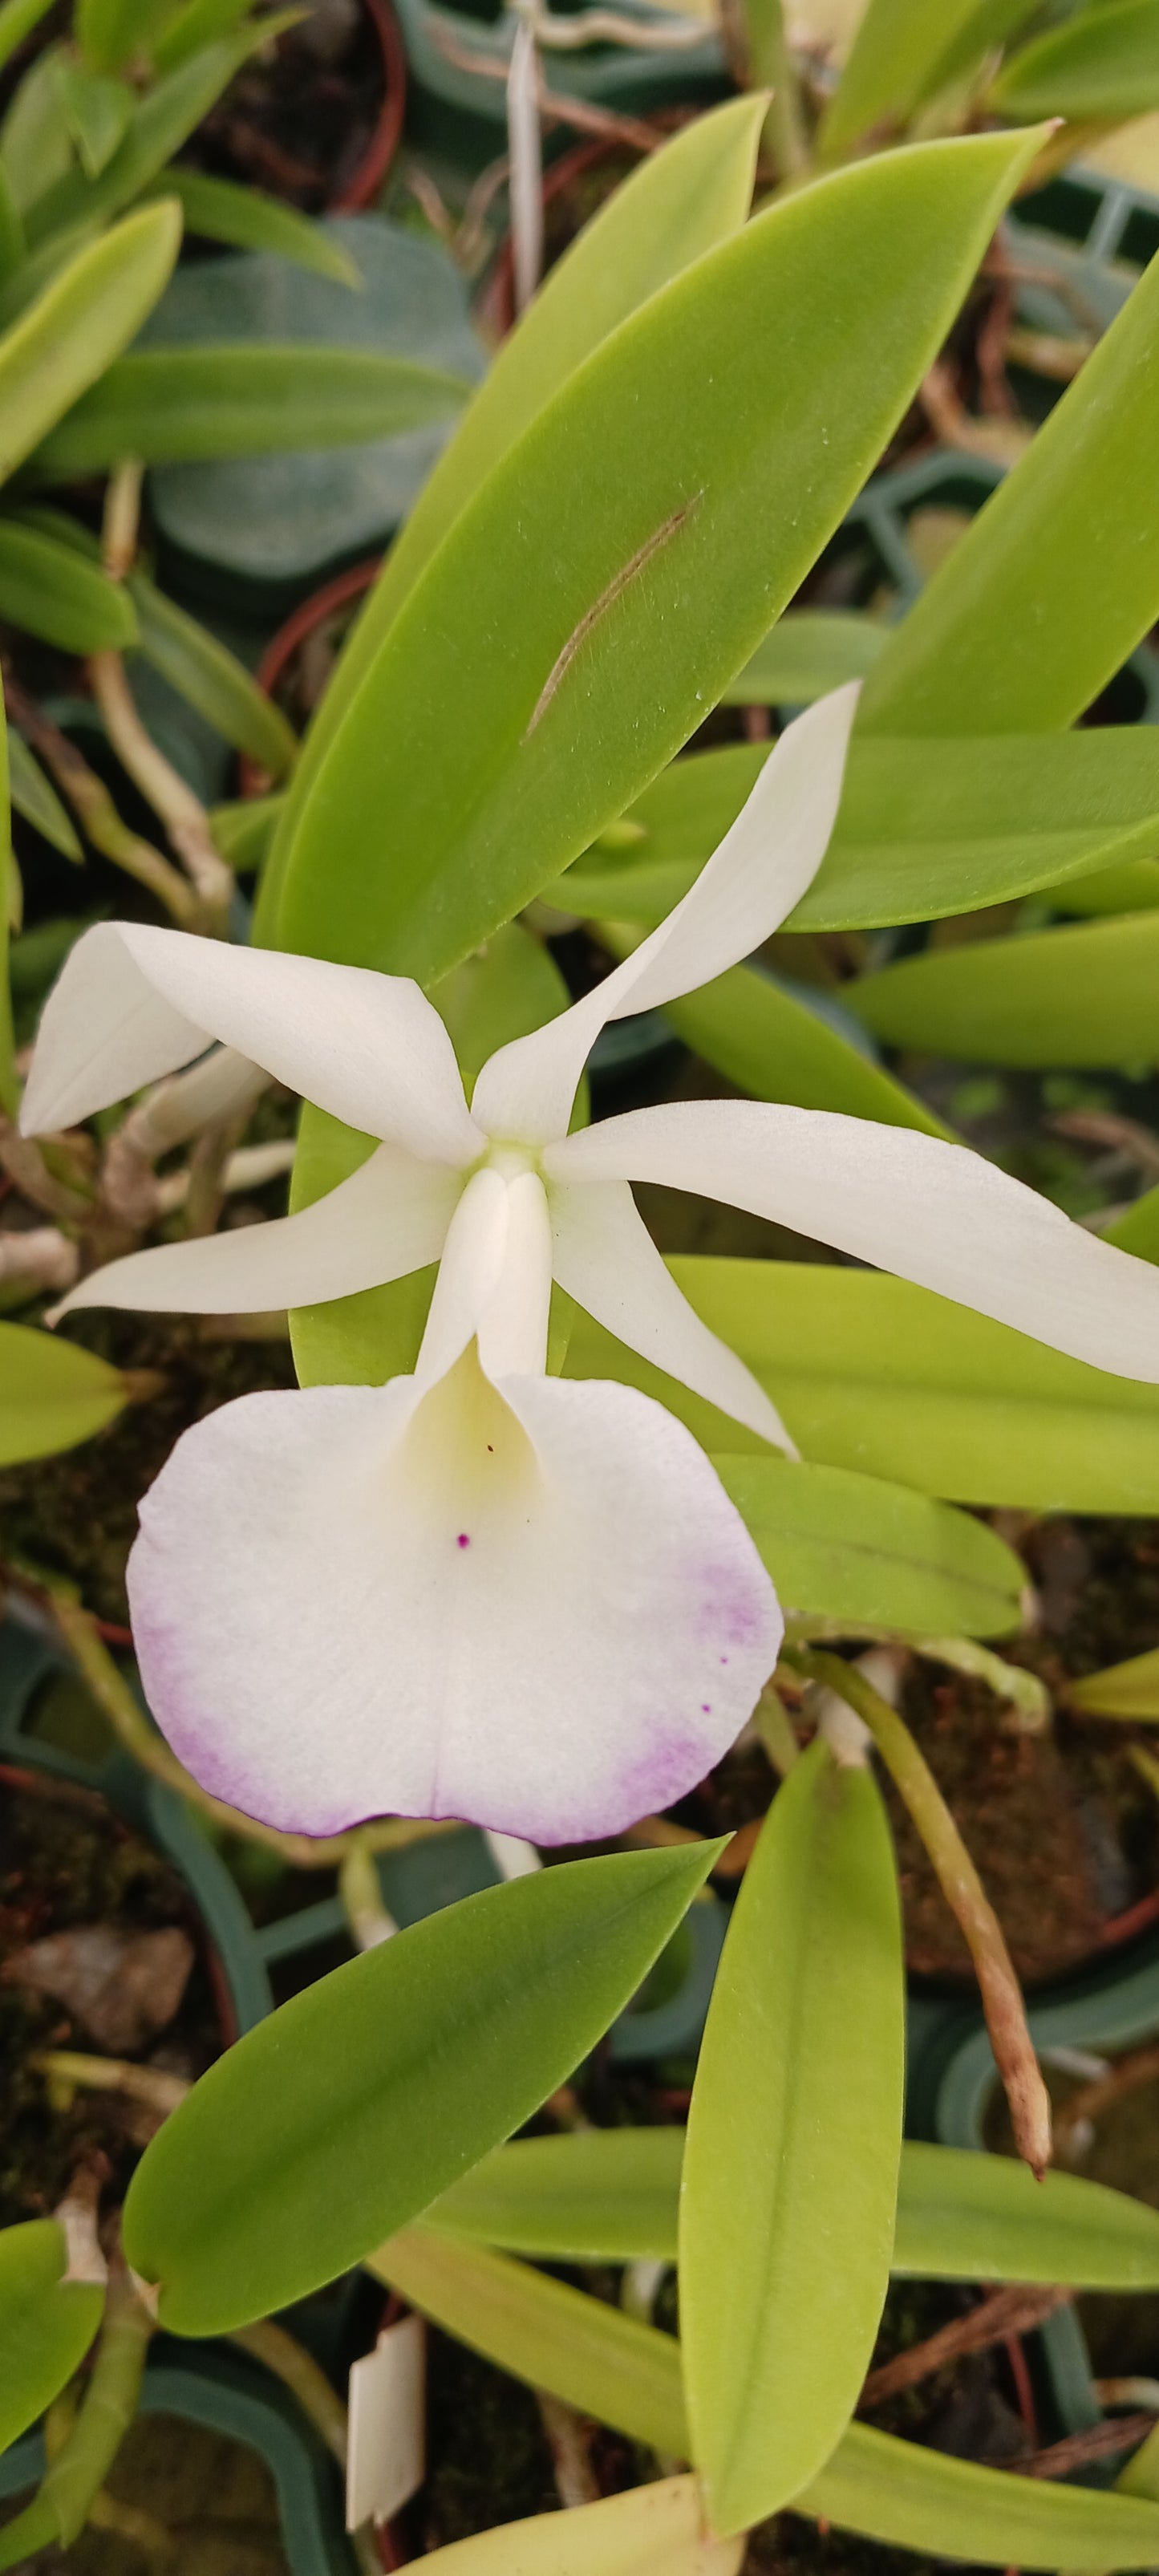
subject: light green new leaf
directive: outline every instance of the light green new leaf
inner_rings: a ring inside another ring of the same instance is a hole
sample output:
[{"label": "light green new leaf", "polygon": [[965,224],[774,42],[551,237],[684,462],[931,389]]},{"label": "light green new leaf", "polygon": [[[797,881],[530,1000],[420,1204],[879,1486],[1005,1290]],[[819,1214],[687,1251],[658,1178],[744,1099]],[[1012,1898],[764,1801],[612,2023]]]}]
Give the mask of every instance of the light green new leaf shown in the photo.
[{"label": "light green new leaf", "polygon": [[665,1008],[665,1017],[686,1044],[742,1090],[757,1098],[840,1112],[945,1138],[949,1132],[933,1111],[874,1062],[819,1013],[759,969],[738,965]]},{"label": "light green new leaf", "polygon": [[92,245],[79,251],[19,320],[0,339],[0,479],[9,476],[52,427],[118,357],[160,295],[173,268],[181,238],[180,210],[166,199],[132,215]]},{"label": "light green new leaf", "polygon": [[839,159],[876,125],[903,125],[923,100],[961,67],[968,67],[1030,15],[1036,0],[940,0],[933,8],[923,0],[872,0],[862,15],[842,74],[823,116],[817,140],[824,159]]},{"label": "light green new leaf", "polygon": [[101,569],[49,534],[14,515],[0,522],[0,613],[12,623],[67,652],[87,654],[105,649],[128,650],[137,640],[137,619],[123,586],[110,580]]},{"label": "light green new leaf", "polygon": [[[693,1257],[674,1258],[668,1265],[698,1314],[745,1359],[772,1397],[803,1455],[967,1503],[1048,1511],[1159,1513],[1159,1391],[1067,1358],[998,1323],[900,1279],[828,1265]],[[759,1450],[757,1439],[641,1360],[577,1309],[564,1372],[639,1385],[686,1422],[712,1455]]]},{"label": "light green new leaf", "polygon": [[1017,1629],[1026,1574],[1019,1558],[982,1523],[905,1487],[823,1466],[792,1462],[772,1454],[751,1457],[725,1453],[713,1459],[717,1473],[749,1529],[774,1582],[782,1607],[792,1614],[893,1629],[913,1635],[999,1636]]},{"label": "light green new leaf", "polygon": [[98,177],[91,180],[81,168],[68,171],[45,186],[27,207],[26,224],[30,246],[36,247],[62,228],[79,222],[108,221],[145,188],[197,126],[248,56],[295,21],[300,13],[295,9],[268,16],[208,45],[191,60],[155,83],[137,105],[121,144]]},{"label": "light green new leaf", "polygon": [[693,260],[740,230],[749,209],[764,102],[743,98],[698,118],[640,166],[611,196],[555,267],[495,357],[489,372],[399,532],[310,727],[280,850],[288,848],[290,830],[332,737],[376,657],[399,606],[441,539],[491,469],[579,366],[611,331]]},{"label": "light green new leaf", "polygon": [[[1066,2283],[1089,2290],[1150,2290],[1159,2285],[1159,2213],[1128,2195],[1072,2175],[1051,2171],[1041,2185],[1017,2159],[907,2141],[902,2144],[892,2273],[932,2279]],[[675,2262],[684,2130],[676,2128],[598,2130],[516,2141],[495,2150],[425,2213],[424,2230],[431,2228],[551,2262]]]},{"label": "light green new leaf", "polygon": [[134,112],[135,94],[127,83],[111,75],[94,72],[75,60],[60,56],[55,63],[56,89],[63,119],[88,178],[98,179],[123,139]]},{"label": "light green new leaf", "polygon": [[431,2554],[433,2576],[737,2576],[745,2544],[718,2540],[705,2533],[699,2481],[690,2476],[658,2480],[560,2513],[555,2511],[477,2533]]},{"label": "light green new leaf", "polygon": [[[1159,736],[1152,727],[1138,726],[1054,734],[911,740],[854,734],[837,823],[819,872],[785,924],[794,931],[878,926],[955,914],[1040,890],[1114,861],[1159,882]],[[597,844],[560,879],[552,898],[568,910],[653,926],[682,897],[741,809],[767,757],[766,745],[732,745],[674,762],[627,812],[631,840],[622,854]],[[1084,883],[1059,895],[1070,909],[1087,909]]]},{"label": "light green new leaf", "polygon": [[1159,609],[1159,500],[1150,471],[1159,423],[1159,264],[1156,259],[1027,449],[899,624],[865,685],[858,722],[865,731],[929,735],[1014,733],[1066,727],[1094,700],[1152,624]]},{"label": "light green new leaf", "polygon": [[19,734],[9,726],[6,737],[11,801],[13,808],[35,827],[62,855],[78,865],[83,859],[82,847],[72,822],[55,791]]},{"label": "light green new leaf", "polygon": [[[431,997],[449,1030],[468,1094],[485,1059],[500,1046],[539,1027],[568,1006],[569,994],[553,957],[519,923],[511,923],[431,990]],[[435,1275],[429,1268],[407,1278],[291,1314],[294,1359],[302,1385],[377,1382],[414,1366]],[[309,1104],[303,1111],[291,1190],[291,1209],[308,1205],[359,1167],[375,1143]],[[585,1114],[586,1092],[580,1087],[577,1124]]]},{"label": "light green new leaf", "polygon": [[145,2280],[160,2283],[160,2321],[178,2334],[209,2335],[262,2316],[321,2285],[365,2255],[381,2233],[407,2222],[476,2159],[522,2124],[595,2043],[647,1973],[723,1846],[707,1843],[694,1849],[578,1861],[506,1883],[425,1918],[296,1996],[216,2062],[154,2139],[133,2178],[123,2217],[126,2256]]},{"label": "light green new leaf", "polygon": [[722,703],[799,706],[811,702],[850,681],[866,677],[884,647],[887,629],[864,613],[830,610],[786,611],[723,693]]},{"label": "light green new leaf", "polygon": [[104,2290],[96,2284],[66,2281],[67,2249],[63,2228],[51,2217],[11,2227],[0,2233],[0,2452],[7,2448],[43,2412],[76,2372],[99,2327],[104,2305]]},{"label": "light green new leaf", "polygon": [[944,1057],[1022,1067],[1108,1067],[1155,1063],[1159,1054],[1159,1019],[1155,1008],[1159,955],[1159,914],[1119,916],[1019,937],[976,943],[908,959],[842,987],[842,1000],[882,1041]]},{"label": "light green new leaf", "polygon": [[[22,912],[22,892],[12,844],[11,807],[8,773],[8,730],[6,720],[0,724],[0,1110],[12,1118],[19,1106],[19,1086],[15,1069],[15,1053],[9,966],[9,945],[14,916]],[[12,896],[19,892],[20,904],[13,903]],[[0,710],[4,701],[0,682]]]},{"label": "light green new leaf", "polygon": [[1083,9],[1070,23],[1054,28],[1020,50],[1007,63],[990,89],[989,103],[1005,116],[1024,119],[1058,115],[1073,121],[1120,121],[1142,115],[1159,105],[1159,0],[1111,0],[1111,5]]},{"label": "light green new leaf", "polygon": [[446,372],[369,351],[294,344],[280,347],[223,343],[219,346],[154,348],[117,359],[37,450],[32,469],[38,479],[51,482],[106,469],[130,452],[152,465],[318,449],[381,439],[452,416],[468,397],[470,386]]},{"label": "light green new leaf", "polygon": [[39,1457],[72,1447],[93,1436],[115,1418],[127,1401],[127,1387],[121,1374],[82,1348],[39,1329],[4,1322],[0,1324],[0,1466]]},{"label": "light green new leaf", "polygon": [[170,167],[156,187],[177,197],[182,206],[187,232],[236,247],[274,252],[302,267],[321,274],[348,288],[357,289],[362,283],[357,263],[348,250],[319,226],[293,208],[261,192],[190,169]]},{"label": "light green new leaf", "polygon": [[1028,155],[1007,136],[983,136],[890,155],[788,197],[664,288],[589,358],[476,491],[402,606],[315,775],[287,864],[278,935],[287,946],[435,980],[521,907],[627,805],[686,738],[764,635],[845,510],[938,344],[990,228]]},{"label": "light green new leaf", "polygon": [[900,1903],[890,1831],[876,1783],[867,1766],[840,1766],[827,1742],[818,1738],[794,1766],[774,1800],[741,1885],[712,1995],[691,2104],[681,2186],[679,2252],[681,2332],[693,2458],[704,2479],[711,2524],[725,2535],[744,2531],[788,2502],[830,2455],[854,2411],[869,2364],[888,2285],[902,2129],[905,1999]]},{"label": "light green new leaf", "polygon": [[[437,2324],[514,2375],[677,2459],[689,2456],[678,2348],[674,2339],[604,2303],[507,2258],[415,2226],[393,2239],[371,2258],[369,2268]],[[975,2464],[853,2424],[824,2468],[793,2501],[793,2511],[942,2559],[952,2534],[954,2556],[990,2565],[1095,2576],[1109,2568],[1149,2567],[1159,2555],[1159,2506],[1120,2494],[1026,2479]]]},{"label": "light green new leaf", "polygon": [[1088,1713],[1124,1720],[1159,1720],[1159,1648],[1082,1678],[1068,1686],[1067,1703]]}]

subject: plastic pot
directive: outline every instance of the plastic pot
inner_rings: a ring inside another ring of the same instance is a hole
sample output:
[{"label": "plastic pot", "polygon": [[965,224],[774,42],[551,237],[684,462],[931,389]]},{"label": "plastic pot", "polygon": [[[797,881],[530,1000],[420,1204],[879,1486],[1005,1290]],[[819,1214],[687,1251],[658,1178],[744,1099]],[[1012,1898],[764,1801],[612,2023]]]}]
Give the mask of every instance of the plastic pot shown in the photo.
[{"label": "plastic pot", "polygon": [[[292,2576],[354,2576],[355,2561],[344,2530],[337,2472],[319,2438],[278,2383],[241,2356],[212,2346],[178,2344],[161,2335],[152,2346],[143,2381],[138,2411],[141,2417],[167,2417],[239,2443],[257,2453],[271,2473],[276,2493],[282,2547]],[[43,2436],[34,2430],[0,2456],[0,2498],[12,2498],[38,2483],[45,2469]]]}]

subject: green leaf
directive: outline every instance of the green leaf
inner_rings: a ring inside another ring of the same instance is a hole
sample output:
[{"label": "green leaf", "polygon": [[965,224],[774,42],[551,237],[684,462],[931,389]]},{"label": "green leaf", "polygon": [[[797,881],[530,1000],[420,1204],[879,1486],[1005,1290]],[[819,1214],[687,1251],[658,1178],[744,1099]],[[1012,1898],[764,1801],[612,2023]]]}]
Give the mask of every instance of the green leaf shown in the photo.
[{"label": "green leaf", "polygon": [[135,93],[124,80],[87,69],[84,65],[61,56],[55,64],[56,89],[64,121],[88,178],[98,179],[125,136],[134,111]]},{"label": "green leaf", "polygon": [[757,1098],[841,1112],[946,1138],[949,1132],[933,1111],[869,1058],[822,1014],[759,968],[738,965],[665,1008],[665,1018],[690,1048],[742,1090]]},{"label": "green leaf", "polygon": [[[828,1265],[692,1257],[674,1258],[669,1267],[696,1310],[746,1361],[770,1393],[806,1458],[867,1473],[969,1504],[1055,1511],[1159,1513],[1159,1390],[1099,1371],[903,1280]],[[564,1370],[571,1377],[597,1376],[641,1386],[692,1428],[710,1454],[757,1451],[755,1438],[641,1360],[577,1309]]]},{"label": "green leaf", "polygon": [[989,103],[1007,117],[1032,118],[1058,115],[1074,121],[1119,121],[1141,116],[1159,105],[1159,0],[1112,0],[1112,5],[1084,9],[1071,23],[1052,29],[1012,56],[990,89]]},{"label": "green leaf", "polygon": [[210,809],[209,820],[215,846],[237,873],[243,874],[263,864],[285,800],[280,794],[224,803]]},{"label": "green leaf", "polygon": [[1159,908],[1159,861],[1145,856],[1052,887],[1052,909],[1071,916],[1094,917]]},{"label": "green leaf", "polygon": [[55,791],[19,734],[8,726],[6,737],[12,807],[28,821],[64,856],[77,865],[84,859],[81,844],[70,818]]},{"label": "green leaf", "polygon": [[713,1991],[690,2109],[680,2202],[680,2304],[685,2383],[695,2463],[703,2474],[711,2526],[727,2536],[745,2530],[786,2504],[828,2458],[855,2409],[869,2364],[888,2285],[903,2112],[905,1983],[899,1896],[890,1829],[869,1767],[839,1764],[827,1742],[817,1738],[789,1773],[774,1800],[742,1882]]},{"label": "green leaf", "polygon": [[[1079,877],[1111,860],[1143,872],[1159,903],[1159,738],[1152,727],[1137,726],[988,739],[853,737],[838,820],[821,868],[785,924],[792,931],[879,926],[966,912]],[[732,745],[674,762],[627,812],[632,837],[624,855],[595,846],[560,879],[552,899],[577,912],[654,926],[686,892],[740,810],[767,757],[767,745]],[[1082,884],[1074,887],[1074,908],[1086,908]]]},{"label": "green leaf", "polygon": [[217,637],[160,591],[142,570],[130,573],[126,586],[139,623],[141,653],[229,744],[247,754],[273,777],[283,777],[296,757],[297,739],[281,710],[258,686],[244,666]]},{"label": "green leaf", "polygon": [[10,475],[127,344],[160,294],[174,266],[181,234],[179,209],[164,200],[128,217],[105,236],[76,254],[21,318],[0,339],[0,477]]},{"label": "green leaf", "polygon": [[165,6],[158,7],[158,0],[76,0],[74,24],[76,38],[90,72],[107,74],[118,72],[136,57],[149,56],[151,36],[169,13]]},{"label": "green leaf", "polygon": [[988,940],[905,960],[842,987],[842,1000],[882,1041],[939,1056],[1016,1067],[1109,1067],[1156,1063],[1159,1044],[1155,997],[1159,958],[1159,915],[1125,915],[1012,938]]},{"label": "green leaf", "polygon": [[[249,0],[185,0],[167,17],[165,26],[151,48],[155,67],[160,73],[169,73],[201,55],[208,46],[231,32],[246,15]],[[267,29],[270,21],[259,20],[250,23]]]},{"label": "green leaf", "polygon": [[105,1427],[123,1409],[128,1395],[122,1375],[82,1348],[39,1329],[4,1322],[0,1324],[0,1466],[39,1457],[78,1445]]},{"label": "green leaf", "polygon": [[1159,1262],[1159,1184],[1156,1184],[1125,1209],[1123,1213],[1101,1230],[1104,1240],[1138,1257]]},{"label": "green leaf", "polygon": [[21,216],[44,188],[74,169],[75,158],[57,87],[57,73],[63,52],[61,44],[50,44],[33,62],[19,82],[0,127],[0,155],[8,198]]},{"label": "green leaf", "polygon": [[[449,1030],[468,1093],[485,1059],[500,1046],[544,1024],[569,1004],[563,976],[548,952],[517,922],[499,931],[482,952],[464,961],[430,993]],[[414,1365],[435,1274],[428,1269],[407,1278],[291,1314],[294,1361],[302,1384],[377,1382]],[[374,1148],[374,1139],[357,1134],[309,1104],[303,1110],[291,1191],[291,1208],[308,1205],[359,1166]],[[583,1089],[576,1107],[585,1115]]]},{"label": "green leaf", "polygon": [[752,1534],[786,1612],[916,1635],[999,1636],[1019,1627],[1025,1572],[1020,1559],[982,1523],[904,1487],[833,1468],[794,1462],[772,1455],[749,1457],[725,1454],[713,1460],[719,1477]]},{"label": "green leaf", "polygon": [[732,2576],[738,2575],[744,2544],[721,2542],[705,2534],[699,2482],[692,2476],[658,2479],[586,2504],[573,2505],[563,2517],[555,2510],[472,2534],[433,2552],[433,2576],[439,2576],[439,2559],[447,2576],[662,2576]]},{"label": "green leaf", "polygon": [[51,5],[51,0],[3,0],[0,10],[0,69],[4,66],[45,15]]},{"label": "green leaf", "polygon": [[123,587],[50,535],[12,516],[0,521],[0,605],[5,619],[67,652],[87,654],[105,649],[129,649],[137,640],[137,618]]},{"label": "green leaf", "polygon": [[589,2262],[676,2261],[680,2177],[686,2136],[682,2127],[574,2131],[565,2135],[514,2141],[495,2149],[428,2209],[423,2226],[516,2252],[561,2261]]},{"label": "green leaf", "polygon": [[[433,2321],[514,2375],[675,2458],[688,2457],[678,2346],[673,2339],[582,2293],[505,2257],[414,2227],[393,2239],[372,2257],[369,2268]],[[1084,2572],[1152,2564],[1159,2554],[1159,2507],[1121,2494],[1019,2478],[854,2424],[811,2484],[793,2500],[792,2511],[942,2560],[951,2534],[955,2556],[1000,2567]]]},{"label": "green leaf", "polygon": [[150,464],[198,461],[357,444],[450,417],[468,397],[470,386],[443,371],[368,351],[301,344],[257,347],[226,343],[202,348],[155,348],[116,360],[36,452],[33,469],[39,479],[53,481],[107,469],[127,452]]},{"label": "green leaf", "polygon": [[0,278],[8,282],[15,272],[19,272],[25,263],[26,249],[22,222],[4,166],[0,160]]},{"label": "green leaf", "polygon": [[887,629],[865,613],[833,610],[787,611],[777,622],[747,664],[725,688],[722,703],[802,706],[850,681],[866,677],[884,647]]},{"label": "green leaf", "polygon": [[161,2284],[160,2321],[178,2334],[209,2335],[260,2317],[317,2287],[362,2257],[381,2234],[407,2222],[463,2170],[527,2118],[587,2053],[641,1982],[723,1846],[707,1843],[692,1849],[577,1861],[514,1880],[431,1915],[296,1996],[216,2062],[154,2139],[133,2178],[124,2213],[125,2252],[143,2278]]},{"label": "green leaf", "polygon": [[688,2459],[689,2446],[682,2391],[679,2347],[674,2339],[581,2292],[492,2251],[455,2240],[423,2225],[400,2232],[370,2255],[367,2268],[438,2325],[521,2380],[560,2396],[584,2413],[675,2459]]},{"label": "green leaf", "polygon": [[1068,1704],[1086,1712],[1124,1720],[1159,1720],[1159,1649],[1155,1649],[1083,1678],[1067,1687]]},{"label": "green leaf", "polygon": [[[554,396],[567,378],[619,324],[698,256],[739,231],[749,209],[764,102],[744,98],[701,116],[641,165],[611,196],[549,275],[530,306],[496,354],[491,369],[398,535],[311,724],[276,863],[279,867],[305,795],[326,750],[377,654],[401,603],[444,535],[493,467]],[[270,926],[277,910],[270,895]]]},{"label": "green leaf", "polygon": [[[8,730],[6,720],[0,724],[0,1110],[12,1118],[19,1107],[19,1086],[16,1074],[9,953],[14,911],[18,920],[22,905],[22,888],[19,908],[12,903],[12,895],[21,886],[12,845],[11,806],[8,772]],[[3,692],[0,680],[0,713],[3,705]]]},{"label": "green leaf", "polygon": [[361,282],[357,263],[343,245],[300,212],[261,192],[190,169],[169,167],[156,188],[177,197],[182,206],[187,233],[239,247],[273,252],[348,288],[357,289]]},{"label": "green leaf", "polygon": [[1159,512],[1140,507],[1139,492],[1147,490],[1159,402],[1159,265],[1154,261],[1038,433],[898,626],[864,687],[858,724],[877,733],[982,735],[1065,728],[1094,700],[1154,621],[1159,605]]},{"label": "green leaf", "polygon": [[[1159,2215],[1144,2202],[1078,2177],[1052,2170],[1041,2185],[1017,2159],[909,2141],[902,2143],[892,2273],[920,2278],[1051,2283],[1061,2280],[1080,2289],[1142,2291],[1159,2287]],[[557,2262],[675,2261],[684,2130],[678,2128],[598,2130],[517,2141],[496,2149],[426,2212],[423,2227]]]},{"label": "green leaf", "polygon": [[248,56],[297,19],[298,10],[270,15],[208,45],[188,62],[155,83],[136,108],[123,140],[98,178],[92,180],[80,169],[68,171],[45,186],[27,207],[27,234],[33,248],[61,229],[79,222],[106,221],[139,194],[164,166],[206,114]]},{"label": "green leaf", "polygon": [[512,915],[628,804],[684,741],[768,629],[840,519],[935,349],[1029,147],[990,135],[888,155],[786,198],[662,289],[590,357],[480,486],[410,592],[315,774],[288,861],[278,927],[283,944],[434,980]]},{"label": "green leaf", "polygon": [[874,126],[904,124],[923,101],[962,65],[976,59],[1031,14],[1037,0],[940,0],[936,9],[923,4],[923,0],[870,0],[857,28],[843,72],[823,116],[817,141],[824,158],[838,159]]},{"label": "green leaf", "polygon": [[63,2228],[52,2218],[10,2227],[0,2233],[0,2452],[7,2448],[43,2412],[76,2372],[99,2327],[104,2305],[104,2290],[96,2284],[66,2281],[67,2249]]}]

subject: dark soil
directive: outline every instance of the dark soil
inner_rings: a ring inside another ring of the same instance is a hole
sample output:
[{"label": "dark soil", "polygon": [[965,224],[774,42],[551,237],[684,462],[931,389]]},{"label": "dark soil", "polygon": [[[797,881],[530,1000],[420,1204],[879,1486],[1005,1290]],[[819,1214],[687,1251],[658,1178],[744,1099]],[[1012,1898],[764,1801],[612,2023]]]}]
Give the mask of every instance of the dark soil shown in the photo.
[{"label": "dark soil", "polygon": [[[178,1875],[93,1792],[48,1779],[34,1787],[19,1785],[19,1775],[0,1774],[0,1968],[17,1953],[53,1934],[100,1923],[135,1932],[176,1925],[188,1934],[199,1954],[176,2017],[148,2051],[149,2062],[192,2081],[219,2051],[221,2039],[196,1915]],[[7,2074],[0,2130],[0,2226],[49,2213],[64,2194],[77,2167],[99,2153],[108,2160],[112,2193],[120,2199],[143,2141],[140,2106],[86,2088],[77,2092],[69,2110],[53,2106],[44,2078],[29,2062],[42,2049],[93,2051],[92,2039],[60,2002],[0,1977],[0,2057]]]},{"label": "dark soil", "polygon": [[313,215],[342,199],[366,153],[384,99],[384,60],[374,26],[359,0],[322,0],[302,23],[283,34],[273,47],[245,65],[184,150],[181,159],[213,175],[260,188]]}]

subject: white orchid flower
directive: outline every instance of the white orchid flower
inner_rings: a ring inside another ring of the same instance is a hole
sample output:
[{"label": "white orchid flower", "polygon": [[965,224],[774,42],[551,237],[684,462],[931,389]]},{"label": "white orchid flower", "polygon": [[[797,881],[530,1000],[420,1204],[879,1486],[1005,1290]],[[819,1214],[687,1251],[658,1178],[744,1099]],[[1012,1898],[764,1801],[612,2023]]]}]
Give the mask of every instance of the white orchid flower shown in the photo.
[{"label": "white orchid flower", "polygon": [[655,1106],[567,1134],[577,1086],[598,1030],[611,1019],[665,1004],[751,952],[793,908],[817,871],[835,820],[856,691],[818,703],[782,735],[743,811],[681,905],[594,992],[484,1065],[468,1109],[447,1031],[415,983],[380,973],[130,925],[101,925],[84,934],[48,1002],[24,1102],[25,1131],[63,1127],[190,1061],[215,1039],[380,1143],[361,1168],[310,1208],[274,1223],[138,1253],[98,1271],[64,1303],[212,1312],[305,1305],[385,1283],[437,1260],[441,1267],[415,1372],[376,1388],[342,1386],[245,1396],[187,1431],[145,1501],[128,1582],[146,1693],[171,1743],[200,1781],[236,1806],[283,1828],[326,1834],[377,1812],[458,1817],[548,1844],[603,1836],[687,1792],[733,1742],[777,1656],[782,1617],[756,1548],[695,1439],[657,1403],[630,1388],[545,1375],[551,1280],[630,1347],[774,1445],[792,1446],[764,1390],[677,1291],[636,1210],[630,1183],[654,1180],[730,1202],[934,1289],[1106,1370],[1159,1381],[1159,1278],[966,1149],[847,1116],[733,1099]]}]

